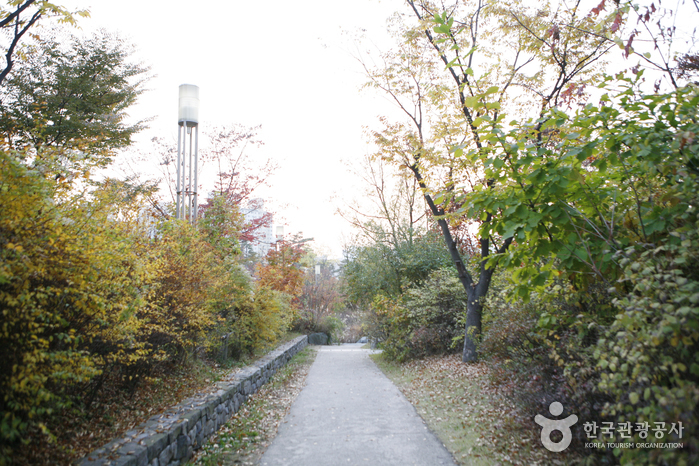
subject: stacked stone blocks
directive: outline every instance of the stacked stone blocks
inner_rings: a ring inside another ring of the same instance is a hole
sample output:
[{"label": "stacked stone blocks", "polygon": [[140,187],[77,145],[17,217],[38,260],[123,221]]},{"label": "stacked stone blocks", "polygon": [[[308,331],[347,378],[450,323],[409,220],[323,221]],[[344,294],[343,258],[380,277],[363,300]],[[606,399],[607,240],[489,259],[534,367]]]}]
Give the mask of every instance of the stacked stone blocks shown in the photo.
[{"label": "stacked stone blocks", "polygon": [[191,458],[195,450],[201,448],[212,434],[216,432],[245,402],[247,398],[268,382],[270,378],[296,354],[308,345],[308,336],[301,336],[269,353],[264,357],[225,380],[217,383],[211,392],[198,394],[180,403],[162,414],[154,416],[136,428],[127,432],[121,439],[116,439],[100,448],[78,462],[80,466],[178,466]]}]

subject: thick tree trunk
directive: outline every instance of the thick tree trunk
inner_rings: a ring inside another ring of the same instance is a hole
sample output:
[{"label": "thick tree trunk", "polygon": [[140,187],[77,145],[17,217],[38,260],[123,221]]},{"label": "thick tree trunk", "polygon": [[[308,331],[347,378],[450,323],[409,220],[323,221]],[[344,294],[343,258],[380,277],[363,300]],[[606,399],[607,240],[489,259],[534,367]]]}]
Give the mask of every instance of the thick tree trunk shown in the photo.
[{"label": "thick tree trunk", "polygon": [[477,359],[477,348],[476,344],[478,336],[481,331],[481,317],[482,305],[480,299],[476,299],[469,296],[467,307],[467,311],[465,335],[462,357],[462,362],[475,362]]},{"label": "thick tree trunk", "polygon": [[[477,349],[476,344],[479,336],[482,330],[481,323],[483,306],[485,297],[487,295],[494,271],[494,269],[488,269],[485,267],[487,256],[482,256],[478,283],[474,285],[467,292],[467,311],[465,337],[462,359],[463,362],[475,362],[477,359]],[[482,248],[488,248],[489,241],[482,245]]]}]

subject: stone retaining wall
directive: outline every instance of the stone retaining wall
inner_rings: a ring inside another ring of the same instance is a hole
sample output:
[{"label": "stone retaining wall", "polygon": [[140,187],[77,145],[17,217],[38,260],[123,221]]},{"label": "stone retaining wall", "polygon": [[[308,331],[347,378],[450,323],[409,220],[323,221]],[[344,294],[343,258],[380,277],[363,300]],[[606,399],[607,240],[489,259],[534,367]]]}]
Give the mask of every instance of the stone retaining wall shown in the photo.
[{"label": "stone retaining wall", "polygon": [[296,354],[308,345],[308,336],[301,336],[269,353],[264,357],[224,380],[216,383],[210,392],[198,394],[182,402],[162,414],[153,417],[133,430],[127,432],[124,437],[113,441],[80,460],[77,464],[81,466],[175,466],[185,462],[192,457],[194,451],[202,446],[212,434],[218,430],[245,402],[248,396],[254,393]]}]

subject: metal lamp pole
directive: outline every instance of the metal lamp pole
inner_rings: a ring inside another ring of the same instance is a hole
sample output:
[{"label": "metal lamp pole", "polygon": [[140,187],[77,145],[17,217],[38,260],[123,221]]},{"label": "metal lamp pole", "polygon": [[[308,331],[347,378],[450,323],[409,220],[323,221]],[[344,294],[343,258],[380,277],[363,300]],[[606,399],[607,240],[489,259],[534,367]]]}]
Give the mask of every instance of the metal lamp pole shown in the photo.
[{"label": "metal lamp pole", "polygon": [[178,130],[177,181],[176,219],[188,219],[193,224],[197,222],[198,198],[197,192],[198,180],[198,134],[199,110],[199,86],[188,84],[179,85]]}]

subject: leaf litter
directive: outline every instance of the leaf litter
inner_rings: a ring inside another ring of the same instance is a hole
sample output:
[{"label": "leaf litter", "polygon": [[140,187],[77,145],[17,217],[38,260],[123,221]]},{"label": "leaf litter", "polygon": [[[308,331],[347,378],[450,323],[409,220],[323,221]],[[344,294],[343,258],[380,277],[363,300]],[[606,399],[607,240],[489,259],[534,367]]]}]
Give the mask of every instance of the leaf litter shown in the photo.
[{"label": "leaf litter", "polygon": [[532,442],[530,433],[507,421],[516,417],[517,410],[513,403],[489,380],[487,365],[483,362],[464,364],[458,354],[429,357],[401,364],[387,360],[381,355],[371,356],[384,373],[396,384],[430,428],[452,454],[458,463],[464,465],[526,465],[551,464],[539,442]]}]

